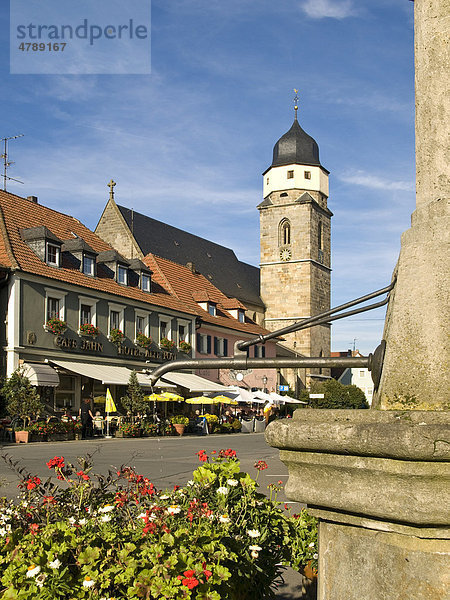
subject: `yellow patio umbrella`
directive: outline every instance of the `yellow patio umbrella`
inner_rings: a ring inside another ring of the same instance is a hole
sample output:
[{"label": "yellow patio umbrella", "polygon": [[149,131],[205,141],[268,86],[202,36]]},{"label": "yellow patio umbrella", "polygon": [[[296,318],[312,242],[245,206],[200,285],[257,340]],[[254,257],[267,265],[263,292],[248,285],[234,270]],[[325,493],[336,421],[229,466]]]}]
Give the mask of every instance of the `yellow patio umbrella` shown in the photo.
[{"label": "yellow patio umbrella", "polygon": [[215,403],[219,403],[231,405],[237,405],[238,403],[237,401],[231,398],[227,397],[223,395],[218,395],[220,396],[217,396],[212,399]]},{"label": "yellow patio umbrella", "polygon": [[150,394],[152,395],[148,395],[144,396],[144,400],[149,402],[152,401],[167,401],[162,395],[154,393]]},{"label": "yellow patio umbrella", "polygon": [[170,392],[164,392],[160,395],[163,399],[163,401],[182,401],[185,399],[177,394]]},{"label": "yellow patio umbrella", "polygon": [[110,438],[109,426],[110,422],[109,417],[109,413],[118,411],[117,410],[113,398],[110,391],[109,386],[106,391],[105,406],[105,411],[107,415],[107,433],[105,437]]},{"label": "yellow patio umbrella", "polygon": [[198,404],[196,405],[205,404],[214,404],[216,403],[214,399],[204,396],[201,396],[197,397],[186,399],[186,403],[191,404]]}]

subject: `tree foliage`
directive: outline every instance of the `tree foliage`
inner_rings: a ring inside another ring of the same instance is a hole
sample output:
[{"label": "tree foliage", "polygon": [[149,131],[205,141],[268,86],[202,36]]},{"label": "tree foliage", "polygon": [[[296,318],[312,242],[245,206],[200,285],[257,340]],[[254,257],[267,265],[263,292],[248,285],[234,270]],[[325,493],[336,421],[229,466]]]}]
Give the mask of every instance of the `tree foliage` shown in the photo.
[{"label": "tree foliage", "polygon": [[146,403],[144,399],[144,393],[139,384],[136,372],[133,370],[130,375],[127,391],[127,395],[121,398],[121,402],[124,409],[130,413],[133,423],[134,421],[134,417],[139,413],[144,411],[146,407]]},{"label": "tree foliage", "polygon": [[4,383],[0,391],[6,402],[6,409],[9,415],[13,418],[21,418],[25,427],[32,416],[43,410],[43,406],[37,393],[36,389],[25,374],[23,368],[19,366]]},{"label": "tree foliage", "polygon": [[[300,395],[300,400],[308,401],[311,408],[344,409],[360,409],[369,407],[364,392],[355,385],[345,385],[334,379],[330,379],[325,382],[321,382],[313,383],[310,390],[303,390]],[[316,394],[324,394],[324,398],[309,398],[309,393]]]}]

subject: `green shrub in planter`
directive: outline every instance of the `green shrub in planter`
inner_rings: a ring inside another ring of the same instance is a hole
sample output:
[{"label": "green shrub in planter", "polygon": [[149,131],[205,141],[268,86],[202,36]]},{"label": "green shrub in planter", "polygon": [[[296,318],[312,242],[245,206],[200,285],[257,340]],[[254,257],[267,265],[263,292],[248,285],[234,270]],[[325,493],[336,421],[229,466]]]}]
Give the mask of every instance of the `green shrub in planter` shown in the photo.
[{"label": "green shrub in planter", "polygon": [[234,419],[232,423],[231,424],[234,432],[240,432],[242,428],[242,424],[241,423],[238,419]]},{"label": "green shrub in planter", "polygon": [[316,567],[316,522],[304,511],[292,517],[276,499],[281,487],[271,483],[269,498],[258,492],[258,472],[268,465],[259,460],[255,465],[258,471],[255,479],[241,470],[234,450],[218,451],[211,463],[203,450],[198,453],[201,463],[186,486],[159,492],[150,481],[130,467],[122,467],[106,476],[94,475],[90,458],[79,458],[76,466],[66,463],[64,457],[56,456],[46,463],[56,476],[43,482],[40,478],[27,473],[11,458],[5,460],[20,474],[21,494],[15,502],[0,498],[0,599],[5,600],[15,598],[23,600],[66,600],[96,598],[167,600],[222,600],[262,599],[271,597],[276,582],[287,564],[299,569],[309,561]]},{"label": "green shrub in planter", "polygon": [[141,425],[142,433],[142,435],[146,437],[153,437],[158,435],[158,428],[157,424],[151,423],[145,423]]},{"label": "green shrub in planter", "polygon": [[227,422],[225,422],[220,425],[220,432],[223,433],[232,433],[233,431],[233,429],[231,424]]}]

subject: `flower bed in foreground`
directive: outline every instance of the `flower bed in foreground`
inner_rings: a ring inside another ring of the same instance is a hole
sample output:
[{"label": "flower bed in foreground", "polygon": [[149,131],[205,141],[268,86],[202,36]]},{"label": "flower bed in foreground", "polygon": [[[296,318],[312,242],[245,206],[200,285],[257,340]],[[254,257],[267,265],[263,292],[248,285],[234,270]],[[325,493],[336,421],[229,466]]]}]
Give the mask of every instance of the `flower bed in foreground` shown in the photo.
[{"label": "flower bed in foreground", "polygon": [[281,483],[271,485],[269,498],[258,492],[258,473],[268,465],[262,461],[255,462],[256,479],[241,471],[235,452],[230,449],[214,453],[210,461],[204,450],[197,453],[201,463],[186,486],[163,492],[157,490],[149,480],[130,467],[122,467],[106,476],[92,474],[91,456],[78,459],[78,466],[66,464],[63,457],[55,457],[46,464],[65,485],[59,486],[51,477],[45,482],[27,472],[8,457],[7,462],[20,473],[22,491],[16,503],[0,499],[0,599],[44,600],[94,598],[98,600],[149,599],[241,600],[269,598],[286,564],[298,569],[316,557],[316,521],[303,510],[300,515],[291,515],[276,499]]}]

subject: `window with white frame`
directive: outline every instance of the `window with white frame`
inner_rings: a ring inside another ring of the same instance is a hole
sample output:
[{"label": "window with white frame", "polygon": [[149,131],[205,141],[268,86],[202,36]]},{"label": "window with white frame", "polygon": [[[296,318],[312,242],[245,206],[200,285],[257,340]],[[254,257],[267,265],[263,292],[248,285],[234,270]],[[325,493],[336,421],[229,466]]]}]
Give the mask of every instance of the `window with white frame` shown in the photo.
[{"label": "window with white frame", "polygon": [[179,320],[177,323],[178,327],[178,331],[177,332],[178,336],[178,340],[177,341],[179,345],[181,341],[189,342],[189,326],[188,322],[182,321]]},{"label": "window with white frame", "polygon": [[45,301],[44,324],[50,319],[55,317],[65,321],[65,297],[67,294],[67,292],[63,292],[49,288],[45,288],[46,294]]},{"label": "window with white frame", "polygon": [[169,317],[164,317],[160,316],[159,319],[159,337],[160,341],[163,338],[171,339],[171,332],[170,321],[171,321]]},{"label": "window with white frame", "polygon": [[141,276],[141,288],[143,291],[150,292],[151,290],[151,276],[148,274],[142,273]]},{"label": "window with white frame", "polygon": [[245,321],[245,311],[242,309],[238,309],[238,319],[240,323],[244,323]]},{"label": "window with white frame", "polygon": [[212,316],[216,316],[217,312],[216,307],[216,305],[217,304],[209,302],[211,303],[208,303],[208,313]]},{"label": "window with white frame", "polygon": [[124,334],[124,306],[111,303],[108,303],[109,307],[109,333],[113,329],[120,329]]},{"label": "window with white frame", "polygon": [[96,308],[97,300],[87,297],[79,297],[79,324],[91,324],[96,326]]},{"label": "window with white frame", "polygon": [[138,333],[148,336],[148,314],[143,311],[135,310],[135,338],[136,340]]},{"label": "window with white frame", "polygon": [[128,271],[127,267],[124,266],[119,264],[117,268],[117,279],[118,283],[125,285],[129,284],[128,283]]},{"label": "window with white frame", "polygon": [[227,356],[228,352],[228,340],[224,338],[220,337],[214,337],[214,354],[217,356]]},{"label": "window with white frame", "polygon": [[211,336],[209,335],[197,333],[197,345],[196,349],[198,353],[206,354],[210,354],[211,352]]},{"label": "window with white frame", "polygon": [[47,241],[46,246],[46,263],[52,266],[60,267],[60,249],[59,245],[53,244]]},{"label": "window with white frame", "polygon": [[95,272],[94,270],[95,266],[95,262],[93,257],[89,256],[90,255],[83,254],[83,259],[82,272],[87,275],[94,276]]}]

